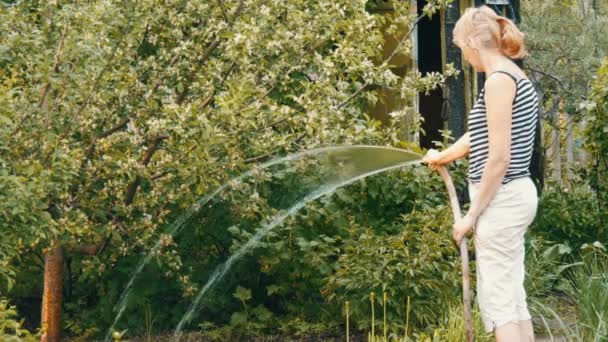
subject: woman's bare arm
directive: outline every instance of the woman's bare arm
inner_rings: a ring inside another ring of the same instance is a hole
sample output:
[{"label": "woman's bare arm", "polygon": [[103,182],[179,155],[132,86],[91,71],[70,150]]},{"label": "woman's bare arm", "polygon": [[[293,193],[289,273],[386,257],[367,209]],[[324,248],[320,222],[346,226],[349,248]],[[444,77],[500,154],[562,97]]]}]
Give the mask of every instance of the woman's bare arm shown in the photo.
[{"label": "woman's bare arm", "polygon": [[430,166],[435,169],[442,165],[463,157],[469,154],[470,146],[470,136],[468,132],[467,132],[452,145],[448,148],[440,152],[436,150],[432,149],[428,150],[426,154],[423,159],[423,162],[427,163]]},{"label": "woman's bare arm", "polygon": [[466,156],[469,154],[470,148],[470,136],[469,132],[465,132],[456,142],[446,149],[440,152],[439,157],[439,164],[445,164]]}]

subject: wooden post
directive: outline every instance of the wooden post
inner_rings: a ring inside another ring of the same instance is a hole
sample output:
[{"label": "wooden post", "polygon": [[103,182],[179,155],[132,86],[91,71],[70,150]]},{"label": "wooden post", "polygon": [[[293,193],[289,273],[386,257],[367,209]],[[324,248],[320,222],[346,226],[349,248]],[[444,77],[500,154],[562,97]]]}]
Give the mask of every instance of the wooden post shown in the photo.
[{"label": "wooden post", "polygon": [[447,102],[447,118],[448,128],[451,132],[453,138],[458,139],[465,133],[466,127],[466,112],[464,94],[465,85],[464,78],[464,72],[462,66],[462,58],[460,50],[452,41],[454,27],[460,16],[460,0],[454,0],[445,11],[445,33],[446,63],[453,63],[455,69],[459,70],[461,75],[456,78],[451,77],[446,80],[447,86],[447,98],[443,100]]},{"label": "wooden post", "polygon": [[[485,82],[485,74],[482,72],[477,72],[477,83],[478,87],[477,92],[479,93],[483,87]],[[483,0],[474,0],[474,4],[476,8],[485,4],[485,1]]]},{"label": "wooden post", "polygon": [[44,282],[41,323],[42,327],[41,342],[60,342],[60,332],[61,326],[60,322],[63,284],[63,275],[64,253],[62,247],[57,244],[53,244],[45,255]]},{"label": "wooden post", "polygon": [[[551,134],[549,150],[549,161],[552,173],[552,178],[561,185],[562,180],[561,169],[561,139],[559,113],[558,114],[550,118],[552,125],[550,125],[550,132]],[[561,102],[560,104],[560,111],[561,109]]]},{"label": "wooden post", "polygon": [[574,167],[574,127],[571,115],[566,111],[564,112],[566,121],[565,123],[566,143],[565,142],[566,148],[565,152],[566,156],[566,164],[565,162],[566,170],[565,169],[568,185],[574,178],[573,165]]}]

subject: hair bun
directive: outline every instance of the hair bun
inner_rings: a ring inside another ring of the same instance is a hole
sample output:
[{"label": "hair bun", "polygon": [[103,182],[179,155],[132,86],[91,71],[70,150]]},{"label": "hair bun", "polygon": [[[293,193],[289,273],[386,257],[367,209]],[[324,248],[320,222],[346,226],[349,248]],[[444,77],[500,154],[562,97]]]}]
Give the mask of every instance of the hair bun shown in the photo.
[{"label": "hair bun", "polygon": [[501,16],[497,16],[496,20],[499,25],[500,29],[500,48],[502,52],[506,55],[511,58],[523,58],[528,54],[523,45],[524,39],[524,35],[510,19]]}]

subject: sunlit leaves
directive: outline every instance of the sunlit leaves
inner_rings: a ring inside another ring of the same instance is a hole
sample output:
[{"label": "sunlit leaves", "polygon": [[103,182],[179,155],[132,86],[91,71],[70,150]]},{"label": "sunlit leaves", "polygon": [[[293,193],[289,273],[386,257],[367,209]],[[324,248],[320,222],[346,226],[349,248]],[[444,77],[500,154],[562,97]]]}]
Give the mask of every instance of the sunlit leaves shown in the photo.
[{"label": "sunlit leaves", "polygon": [[[84,244],[108,241],[102,254],[79,261],[80,281],[90,282],[132,256],[137,258],[161,237],[161,248],[153,255],[164,276],[176,276],[187,296],[197,287],[184,269],[176,241],[163,234],[166,225],[204,195],[254,164],[276,155],[324,145],[365,143],[383,145],[400,145],[405,136],[400,123],[407,116],[417,116],[414,110],[417,93],[440,86],[446,75],[434,74],[423,77],[413,70],[404,77],[397,76],[383,59],[385,25],[389,34],[401,32],[404,43],[399,53],[408,54],[412,46],[406,33],[414,26],[415,14],[410,2],[394,2],[395,12],[387,15],[366,10],[367,1],[326,0],[260,1],[137,1],[70,2],[22,1],[1,8],[0,17],[0,231],[3,235],[0,245],[14,256],[23,251],[38,251],[59,240],[68,250]],[[406,108],[385,125],[365,113],[377,98],[375,88],[397,89]],[[266,202],[236,192],[225,197],[230,202],[226,215],[246,221],[269,214]],[[450,1],[431,1],[424,12],[430,15]],[[234,236],[224,229],[222,238],[238,240],[244,236],[233,229]],[[323,273],[332,271],[326,264]]]}]

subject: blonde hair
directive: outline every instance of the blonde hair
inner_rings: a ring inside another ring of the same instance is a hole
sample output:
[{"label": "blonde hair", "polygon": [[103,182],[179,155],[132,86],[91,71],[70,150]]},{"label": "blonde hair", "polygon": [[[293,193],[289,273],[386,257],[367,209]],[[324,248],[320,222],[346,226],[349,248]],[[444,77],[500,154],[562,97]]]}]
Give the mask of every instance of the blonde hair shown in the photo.
[{"label": "blonde hair", "polygon": [[527,56],[527,52],[524,46],[524,35],[510,19],[499,15],[486,5],[478,7],[473,7],[467,8],[456,24],[454,30],[454,35],[461,34],[465,41],[454,41],[455,44],[460,47],[464,44],[478,48],[482,47],[487,48],[497,48],[507,57],[519,59]]}]

